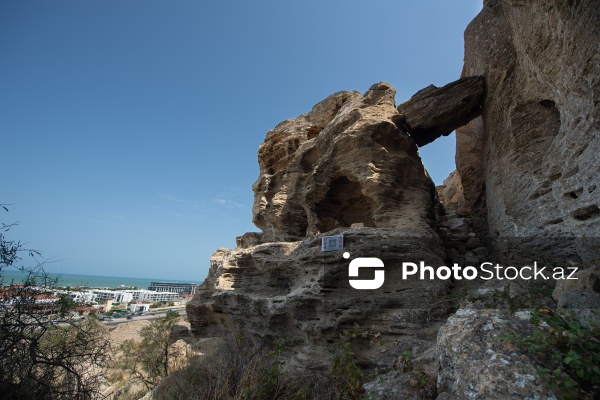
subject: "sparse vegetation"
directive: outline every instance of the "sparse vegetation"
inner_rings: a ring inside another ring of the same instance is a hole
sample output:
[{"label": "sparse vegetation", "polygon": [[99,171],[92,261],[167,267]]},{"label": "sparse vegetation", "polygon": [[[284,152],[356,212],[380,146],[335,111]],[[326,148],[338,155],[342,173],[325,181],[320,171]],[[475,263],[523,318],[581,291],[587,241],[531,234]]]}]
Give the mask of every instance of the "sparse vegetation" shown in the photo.
[{"label": "sparse vegetation", "polygon": [[140,333],[141,341],[129,340],[125,341],[120,347],[120,355],[116,361],[116,367],[124,371],[128,374],[128,380],[142,384],[149,390],[153,389],[160,381],[170,373],[170,367],[172,355],[170,349],[171,342],[170,338],[173,328],[179,319],[178,315],[168,313],[166,317],[157,319],[147,326],[141,329]]},{"label": "sparse vegetation", "polygon": [[427,371],[423,363],[415,361],[410,352],[403,352],[400,358],[398,367],[399,367],[400,372],[408,374],[409,380],[409,384],[420,398],[433,399],[437,393],[436,381],[437,375],[431,371]]},{"label": "sparse vegetation", "polygon": [[187,367],[170,375],[157,386],[154,392],[154,398],[161,400],[216,399],[231,400],[311,400],[354,399],[362,397],[361,381],[363,374],[356,364],[353,354],[349,345],[350,333],[345,333],[333,347],[333,363],[337,366],[328,373],[324,371],[310,371],[299,373],[286,367],[285,361],[291,354],[295,341],[288,339],[276,339],[270,349],[255,349],[247,344],[242,337],[223,341],[212,353],[191,357]]},{"label": "sparse vegetation", "polygon": [[[2,398],[25,400],[30,399],[81,399],[102,398],[101,389],[105,379],[103,367],[110,361],[110,347],[105,329],[96,322],[90,319],[78,322],[68,319],[56,326],[48,319],[48,315],[58,312],[64,317],[75,305],[70,299],[62,298],[55,302],[50,299],[42,287],[56,284],[56,280],[50,279],[43,269],[44,264],[39,252],[25,249],[21,242],[7,239],[4,234],[14,225],[1,224],[0,229],[0,394]],[[4,281],[5,272],[12,269],[26,273],[25,281],[17,283]],[[23,253],[28,255],[34,266],[19,265]]]},{"label": "sparse vegetation", "polygon": [[268,361],[266,352],[250,351],[242,344],[242,339],[238,337],[234,340],[223,341],[216,352],[199,357],[190,358],[188,366],[182,370],[176,372],[161,382],[155,391],[155,397],[160,400],[193,399],[247,399],[280,398],[284,397],[266,397],[278,392],[281,387],[279,381],[285,378],[285,374],[280,371],[277,356]]},{"label": "sparse vegetation", "polygon": [[364,374],[357,364],[355,354],[352,349],[350,340],[358,337],[360,330],[359,326],[355,325],[353,331],[344,330],[340,335],[340,340],[335,343],[332,349],[333,354],[332,361],[332,369],[330,373],[330,377],[332,381],[336,397],[342,399],[360,399],[364,393],[362,386]]},{"label": "sparse vegetation", "polygon": [[557,391],[563,399],[595,399],[600,397],[600,328],[590,323],[586,326],[575,319],[561,315],[548,309],[543,309],[534,314],[531,320],[532,324],[536,327],[531,335],[527,336],[517,335],[508,335],[504,340],[514,343],[529,354],[536,363],[538,372],[547,385]]},{"label": "sparse vegetation", "polygon": [[331,370],[298,372],[288,368],[287,363],[297,342],[288,338],[275,339],[270,349],[257,349],[251,346],[240,336],[233,339],[223,341],[207,354],[191,356],[186,367],[171,374],[160,382],[153,392],[156,399],[163,400],[204,399],[243,400],[262,400],[266,399],[289,400],[362,399],[365,393],[362,385],[366,375],[358,365],[351,343],[352,339],[371,337],[373,343],[381,341],[379,335],[361,329],[356,324],[354,330],[344,330],[330,348]]}]

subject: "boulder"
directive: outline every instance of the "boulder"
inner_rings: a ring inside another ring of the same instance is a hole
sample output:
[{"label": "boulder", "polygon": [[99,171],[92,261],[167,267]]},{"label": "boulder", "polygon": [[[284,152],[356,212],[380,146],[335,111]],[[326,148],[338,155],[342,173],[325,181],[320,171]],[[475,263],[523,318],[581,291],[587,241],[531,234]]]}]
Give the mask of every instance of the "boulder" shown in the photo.
[{"label": "boulder", "polygon": [[558,299],[557,306],[560,313],[576,319],[583,325],[594,329],[600,326],[600,293],[592,290],[570,290],[562,293]]},{"label": "boulder", "polygon": [[532,325],[506,309],[479,309],[467,307],[458,310],[439,331],[437,344],[439,368],[438,375],[438,399],[507,399],[512,398],[551,399],[556,397],[539,376],[534,363],[515,349],[504,345],[502,338],[508,335],[526,335],[531,334]]},{"label": "boulder", "polygon": [[[558,280],[552,294],[553,298],[558,301],[562,294],[569,291],[578,290],[589,290],[597,292],[600,292],[600,268],[596,266],[585,269],[581,269],[574,273],[572,279],[564,279]],[[595,306],[600,307],[600,303]]]},{"label": "boulder", "polygon": [[595,310],[600,309],[600,293],[590,290],[570,290],[562,293],[558,300],[558,304],[557,305],[559,309],[593,309]]},{"label": "boulder", "polygon": [[528,293],[527,289],[517,282],[503,283],[499,281],[489,281],[463,302],[460,307],[439,330],[436,345],[439,367],[437,381],[438,399],[487,399],[491,398],[504,399],[520,398],[539,399],[551,399],[556,397],[545,381],[540,377],[537,369],[538,365],[511,342],[507,337],[522,337],[531,336],[535,327],[530,321],[532,312],[524,310],[512,310],[515,303],[519,303]]}]

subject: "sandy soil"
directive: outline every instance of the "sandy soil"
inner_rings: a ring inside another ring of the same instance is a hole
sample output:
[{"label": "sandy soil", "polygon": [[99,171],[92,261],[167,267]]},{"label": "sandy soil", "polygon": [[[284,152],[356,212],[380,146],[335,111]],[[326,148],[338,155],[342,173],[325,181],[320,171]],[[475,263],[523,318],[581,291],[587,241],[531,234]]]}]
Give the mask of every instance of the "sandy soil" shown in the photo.
[{"label": "sandy soil", "polygon": [[150,325],[150,321],[144,320],[139,320],[137,321],[133,321],[126,323],[120,324],[110,331],[109,338],[110,336],[111,345],[114,352],[125,340],[132,339],[136,341],[140,339],[139,333],[143,327]]}]

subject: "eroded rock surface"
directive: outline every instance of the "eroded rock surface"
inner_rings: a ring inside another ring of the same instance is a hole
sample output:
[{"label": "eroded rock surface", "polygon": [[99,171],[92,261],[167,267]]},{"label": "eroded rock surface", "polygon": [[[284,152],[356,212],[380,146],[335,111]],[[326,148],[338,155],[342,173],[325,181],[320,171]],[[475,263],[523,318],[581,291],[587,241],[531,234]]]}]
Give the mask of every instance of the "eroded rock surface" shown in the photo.
[{"label": "eroded rock surface", "polygon": [[394,120],[402,130],[409,133],[418,146],[423,146],[442,136],[446,136],[459,127],[463,126],[476,117],[480,115],[485,88],[484,79],[479,76],[472,76],[449,83],[441,88],[431,85],[419,91],[407,101],[398,106],[399,116]]},{"label": "eroded rock surface", "polygon": [[443,184],[436,187],[437,192],[441,202],[447,211],[461,212],[465,213],[465,201],[461,179],[461,177],[455,169],[443,182]]},{"label": "eroded rock surface", "polygon": [[466,205],[488,223],[491,236],[529,236],[547,234],[557,235],[572,232],[588,236],[600,236],[600,53],[600,2],[593,0],[570,2],[560,0],[546,1],[488,0],[481,12],[469,25],[465,33],[465,61],[463,76],[484,76],[487,88],[482,115],[458,131],[456,160],[464,191]]},{"label": "eroded rock surface", "polygon": [[433,223],[432,206],[434,199],[434,186],[426,175],[413,140],[395,126],[391,119],[399,115],[395,108],[395,91],[387,82],[374,85],[362,96],[355,92],[338,92],[316,105],[311,112],[284,122],[268,133],[259,150],[260,176],[253,186],[255,196],[252,221],[264,232],[264,240],[271,241],[297,240],[340,227],[349,227],[354,223],[362,223],[368,227],[419,228]]},{"label": "eroded rock surface", "polygon": [[297,362],[306,367],[315,368],[328,364],[328,343],[338,338],[343,329],[353,330],[354,323],[387,339],[385,346],[375,346],[370,343],[371,337],[358,338],[355,344],[360,363],[367,365],[390,365],[401,352],[415,348],[427,349],[433,345],[437,329],[443,321],[449,304],[443,301],[449,290],[449,282],[441,281],[430,282],[415,279],[403,280],[400,276],[400,263],[408,259],[423,259],[430,265],[443,265],[444,250],[439,246],[437,237],[415,237],[414,232],[400,229],[346,228],[331,233],[344,233],[345,248],[353,257],[377,254],[385,263],[386,276],[384,286],[376,292],[352,289],[348,281],[348,261],[342,258],[340,252],[322,253],[320,237],[297,242],[267,243],[245,249],[219,250],[212,256],[210,274],[188,306],[188,317],[195,335],[202,337],[220,336],[240,332],[252,338],[256,343],[269,344],[276,337],[298,338],[300,342],[296,350]]},{"label": "eroded rock surface", "polygon": [[[452,282],[399,278],[401,262],[421,260],[434,267],[453,262],[475,266],[492,256],[490,243],[500,243],[507,238],[521,238],[552,256],[597,249],[597,241],[587,239],[600,236],[600,143],[599,126],[600,60],[600,4],[596,1],[489,0],[465,32],[465,64],[463,76],[472,96],[454,95],[438,105],[445,93],[461,93],[458,86],[424,89],[396,110],[393,90],[387,83],[378,83],[363,95],[356,92],[338,92],[319,103],[308,113],[283,122],[269,132],[259,151],[260,176],[254,185],[253,221],[262,231],[239,236],[235,250],[219,249],[211,259],[211,270],[187,308],[192,330],[199,338],[243,334],[259,346],[279,337],[296,338],[293,365],[303,368],[327,368],[329,347],[341,331],[357,324],[368,331],[351,342],[360,366],[391,366],[403,351],[436,356],[422,358],[428,368],[437,359],[437,389],[440,399],[471,398],[555,398],[538,374],[534,361],[501,340],[508,334],[528,335],[534,329],[527,309],[513,310],[514,301],[530,298],[531,291],[519,284],[475,286],[479,297],[466,303],[446,321]],[[446,205],[446,216],[437,216],[435,190],[420,161],[416,148],[466,123],[457,133],[457,171],[437,191]],[[350,288],[347,273],[348,261],[338,252],[323,253],[320,248],[322,235],[344,234],[345,250],[353,257],[379,257],[385,262],[386,280],[381,292],[365,294]],[[556,289],[560,306],[582,318],[590,316],[583,312],[598,302],[595,279],[585,287]],[[407,376],[389,376],[385,386],[373,381],[368,386],[380,394],[411,395],[393,386],[407,384]],[[557,307],[548,297],[527,304],[528,309]],[[562,243],[561,236],[575,236],[577,243]],[[375,346],[372,337],[385,339]],[[558,241],[545,241],[546,235]]]},{"label": "eroded rock surface", "polygon": [[[244,334],[257,344],[270,344],[275,337],[297,338],[294,363],[298,366],[316,368],[327,366],[330,345],[344,329],[352,330],[355,324],[371,332],[353,342],[360,365],[390,365],[402,351],[431,348],[434,343],[437,330],[447,314],[449,303],[444,300],[450,288],[450,281],[423,281],[415,279],[400,279],[402,261],[424,261],[433,267],[443,265],[446,254],[434,229],[435,187],[423,168],[414,140],[397,128],[391,119],[397,115],[394,99],[395,91],[386,82],[374,85],[363,95],[353,92],[339,92],[322,101],[309,113],[282,123],[269,132],[259,151],[260,177],[254,185],[255,197],[253,216],[262,233],[248,233],[238,238],[238,247],[232,250],[220,249],[213,255],[209,274],[186,309],[194,334],[201,337]],[[348,260],[341,256],[345,250],[355,257],[379,257],[385,264],[385,284],[375,292],[352,289],[348,280]],[[326,233],[344,235],[344,251],[326,252],[321,252],[321,237]],[[384,345],[373,345],[370,340],[374,334],[386,339]]]},{"label": "eroded rock surface", "polygon": [[[497,250],[505,248],[502,243],[519,242],[514,238],[521,238],[552,260],[575,254],[580,258],[581,276],[589,278],[576,284],[559,283],[554,294],[560,310],[569,312],[581,321],[597,318],[598,293],[591,289],[596,285],[594,271],[584,271],[592,265],[597,253],[600,230],[599,194],[600,148],[600,3],[592,0],[574,2],[560,1],[486,0],[482,12],[470,23],[465,33],[465,63],[462,77],[483,76],[486,83],[486,94],[481,115],[457,130],[456,165],[462,187],[462,212],[468,214],[479,234],[488,234]],[[528,336],[533,328],[528,311],[513,312],[509,305],[498,304],[498,299],[515,301],[530,296],[532,292],[512,283],[502,288],[490,282],[478,290],[490,301],[488,305],[464,304],[440,330],[437,343],[439,354],[438,391],[440,399],[515,398],[556,398],[537,372],[539,365],[501,340],[506,334]],[[448,199],[458,192],[457,179],[451,176],[441,192]],[[529,309],[541,307],[557,308],[550,298],[531,302]],[[581,238],[581,243],[565,240],[566,236]]]},{"label": "eroded rock surface", "polygon": [[528,321],[529,317],[528,313],[513,313],[505,309],[478,309],[467,307],[458,310],[439,331],[437,346],[439,352],[438,399],[483,399],[496,398],[501,399],[518,398],[557,399],[536,371],[536,365],[521,353],[503,342],[502,338],[510,334],[526,335],[531,333],[533,327]]}]

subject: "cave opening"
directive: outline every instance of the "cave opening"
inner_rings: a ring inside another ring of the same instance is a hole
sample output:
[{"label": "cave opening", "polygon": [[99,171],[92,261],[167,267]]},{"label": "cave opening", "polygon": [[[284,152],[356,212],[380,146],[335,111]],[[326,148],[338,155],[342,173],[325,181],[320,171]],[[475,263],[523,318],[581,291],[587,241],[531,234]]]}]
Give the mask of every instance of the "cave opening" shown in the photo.
[{"label": "cave opening", "polygon": [[359,182],[349,180],[347,177],[341,177],[336,179],[332,182],[326,195],[323,200],[316,205],[316,212],[319,219],[318,228],[321,232],[326,232],[334,229],[338,227],[349,227],[354,223],[362,223],[366,226],[374,227],[373,214],[373,207],[374,203],[372,199],[362,193],[361,186]]}]

